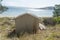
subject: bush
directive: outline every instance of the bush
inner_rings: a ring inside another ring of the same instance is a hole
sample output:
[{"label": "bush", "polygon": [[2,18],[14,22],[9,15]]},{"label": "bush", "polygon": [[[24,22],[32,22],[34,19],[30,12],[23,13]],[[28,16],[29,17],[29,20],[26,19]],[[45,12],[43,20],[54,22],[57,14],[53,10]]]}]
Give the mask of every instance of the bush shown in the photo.
[{"label": "bush", "polygon": [[54,19],[52,19],[58,23],[56,24],[60,24],[60,17],[54,17]]},{"label": "bush", "polygon": [[48,19],[44,19],[43,22],[45,25],[50,25],[55,26],[56,23],[57,22],[52,19],[54,18],[46,18]]}]

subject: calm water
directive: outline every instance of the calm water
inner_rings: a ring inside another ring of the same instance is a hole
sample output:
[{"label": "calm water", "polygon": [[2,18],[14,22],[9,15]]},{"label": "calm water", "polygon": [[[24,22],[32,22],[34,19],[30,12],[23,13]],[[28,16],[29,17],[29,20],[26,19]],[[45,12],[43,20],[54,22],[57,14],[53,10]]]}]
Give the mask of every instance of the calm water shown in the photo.
[{"label": "calm water", "polygon": [[8,10],[4,12],[2,13],[4,14],[0,14],[0,16],[8,16],[15,17],[24,13],[28,13],[27,12],[35,15],[39,17],[51,17],[53,14],[53,10],[46,10],[38,9],[34,9],[22,7],[19,8],[15,7],[8,7]]}]

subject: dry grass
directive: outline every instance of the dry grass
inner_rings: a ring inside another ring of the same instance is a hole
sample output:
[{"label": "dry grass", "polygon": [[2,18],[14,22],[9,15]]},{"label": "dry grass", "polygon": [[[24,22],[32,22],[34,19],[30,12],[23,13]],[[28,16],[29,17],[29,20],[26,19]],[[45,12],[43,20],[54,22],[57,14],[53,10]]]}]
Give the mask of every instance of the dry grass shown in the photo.
[{"label": "dry grass", "polygon": [[14,26],[14,24],[10,25],[12,26],[4,25],[0,26],[0,40],[60,40],[60,24],[58,24],[55,26],[47,26],[47,29],[45,30],[37,30],[39,31],[35,34],[29,34],[25,33],[24,35],[19,37],[20,38],[17,37],[9,38],[8,39],[7,34],[13,30]]}]

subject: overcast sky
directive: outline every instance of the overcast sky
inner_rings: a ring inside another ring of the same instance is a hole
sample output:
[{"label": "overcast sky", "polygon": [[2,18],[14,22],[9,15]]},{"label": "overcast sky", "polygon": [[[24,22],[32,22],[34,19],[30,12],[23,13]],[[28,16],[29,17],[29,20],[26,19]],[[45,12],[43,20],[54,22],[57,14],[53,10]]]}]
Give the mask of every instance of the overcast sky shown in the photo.
[{"label": "overcast sky", "polygon": [[54,6],[56,4],[60,4],[60,0],[3,0],[2,3],[2,4],[6,6],[11,6],[22,7],[26,7],[39,8],[49,6]]}]

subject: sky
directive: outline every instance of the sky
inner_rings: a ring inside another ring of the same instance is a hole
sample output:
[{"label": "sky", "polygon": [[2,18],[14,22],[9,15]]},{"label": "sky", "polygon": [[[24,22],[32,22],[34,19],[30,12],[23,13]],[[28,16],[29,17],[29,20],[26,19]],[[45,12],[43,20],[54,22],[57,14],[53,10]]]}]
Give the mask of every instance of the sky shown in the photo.
[{"label": "sky", "polygon": [[35,8],[39,8],[49,6],[54,6],[56,4],[60,4],[60,0],[3,0],[2,3],[4,6],[10,6],[23,7],[28,7]]}]

